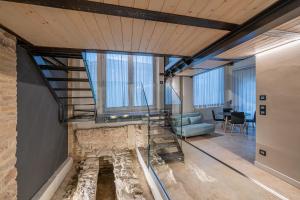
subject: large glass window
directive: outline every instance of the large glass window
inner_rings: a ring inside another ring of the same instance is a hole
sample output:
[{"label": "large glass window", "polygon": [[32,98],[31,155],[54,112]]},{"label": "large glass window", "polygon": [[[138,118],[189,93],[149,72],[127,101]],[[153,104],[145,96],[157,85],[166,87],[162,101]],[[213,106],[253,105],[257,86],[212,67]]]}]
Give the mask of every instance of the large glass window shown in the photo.
[{"label": "large glass window", "polygon": [[250,114],[253,115],[255,111],[256,107],[256,76],[255,67],[250,67],[250,68],[235,70],[233,72],[233,103],[234,107],[236,110],[245,112]]},{"label": "large glass window", "polygon": [[206,107],[219,106],[224,104],[224,68],[217,68],[219,69],[211,70],[211,71],[200,74],[193,77],[193,98],[194,106],[197,107]]},{"label": "large glass window", "polygon": [[[154,74],[153,57],[149,56],[132,56],[116,54],[106,54],[106,76],[105,80],[106,86],[106,108],[122,107],[141,106],[145,106],[146,102],[144,96],[146,94],[148,105],[154,105],[154,94],[153,90],[154,86]],[[145,94],[142,89],[142,88],[144,88]]]},{"label": "large glass window", "polygon": [[144,102],[142,98],[141,100],[142,92],[142,88],[144,88],[144,90],[147,100],[148,105],[153,105],[153,98],[154,100],[153,93],[153,86],[154,88],[153,82],[154,84],[153,77],[153,58],[149,56],[133,56],[133,66],[134,82],[133,80],[134,86],[134,106],[145,106],[145,100]]},{"label": "large glass window", "polygon": [[129,82],[128,77],[128,55],[108,54],[106,57],[106,107],[110,108],[113,107],[125,107],[129,105],[128,86]]}]

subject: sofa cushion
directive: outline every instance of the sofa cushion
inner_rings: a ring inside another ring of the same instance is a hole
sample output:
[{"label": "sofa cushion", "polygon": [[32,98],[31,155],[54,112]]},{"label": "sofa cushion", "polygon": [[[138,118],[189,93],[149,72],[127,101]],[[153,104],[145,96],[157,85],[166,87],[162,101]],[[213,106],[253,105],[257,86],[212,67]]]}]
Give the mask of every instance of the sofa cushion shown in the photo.
[{"label": "sofa cushion", "polygon": [[201,123],[202,119],[202,117],[200,116],[196,116],[194,117],[189,117],[189,120],[190,124],[196,124]]},{"label": "sofa cushion", "polygon": [[[172,122],[172,125],[176,127],[181,126],[181,117],[176,117],[178,118],[174,118]],[[185,126],[190,124],[189,117],[183,117],[182,120],[182,126]]]},{"label": "sofa cushion", "polygon": [[192,124],[185,126],[182,127],[182,132],[181,134],[181,129],[180,127],[176,127],[174,131],[177,133],[175,134],[181,135],[186,137],[193,136],[201,135],[205,134],[209,134],[215,131],[215,125],[213,124],[204,123],[200,123],[198,124]]},{"label": "sofa cushion", "polygon": [[[182,126],[185,126],[190,124],[189,118],[187,117],[183,117],[182,120]],[[180,119],[179,121],[179,126],[180,124]]]}]

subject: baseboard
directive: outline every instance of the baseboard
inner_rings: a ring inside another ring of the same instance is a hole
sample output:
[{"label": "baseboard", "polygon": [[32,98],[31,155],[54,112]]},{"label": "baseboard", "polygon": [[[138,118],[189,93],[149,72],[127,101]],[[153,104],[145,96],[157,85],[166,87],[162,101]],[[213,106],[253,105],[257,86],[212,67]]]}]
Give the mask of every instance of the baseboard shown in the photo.
[{"label": "baseboard", "polygon": [[140,165],[143,171],[153,196],[155,200],[163,200],[163,198],[158,187],[155,182],[146,165],[142,157],[142,156],[137,148],[136,147],[136,152],[138,159]]},{"label": "baseboard", "polygon": [[280,172],[272,168],[257,161],[255,161],[255,165],[260,168],[279,178],[292,185],[300,189],[300,182]]},{"label": "baseboard", "polygon": [[73,163],[73,159],[69,157],[70,158],[67,158],[55,172],[49,179],[42,187],[34,196],[32,199],[33,200],[50,200],[60,185],[71,168]]}]

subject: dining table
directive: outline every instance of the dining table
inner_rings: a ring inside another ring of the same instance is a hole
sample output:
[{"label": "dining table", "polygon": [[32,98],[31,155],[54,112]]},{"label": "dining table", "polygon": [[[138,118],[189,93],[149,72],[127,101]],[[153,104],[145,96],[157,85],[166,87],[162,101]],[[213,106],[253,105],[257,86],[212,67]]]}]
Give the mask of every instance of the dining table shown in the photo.
[{"label": "dining table", "polygon": [[[238,111],[223,112],[224,111],[220,112],[217,114],[223,116],[223,117],[225,120],[224,125],[224,129],[226,133],[226,131],[227,125],[231,117],[231,113],[233,112],[237,112]],[[251,117],[251,113],[244,112],[245,118],[249,117],[250,115]]]}]

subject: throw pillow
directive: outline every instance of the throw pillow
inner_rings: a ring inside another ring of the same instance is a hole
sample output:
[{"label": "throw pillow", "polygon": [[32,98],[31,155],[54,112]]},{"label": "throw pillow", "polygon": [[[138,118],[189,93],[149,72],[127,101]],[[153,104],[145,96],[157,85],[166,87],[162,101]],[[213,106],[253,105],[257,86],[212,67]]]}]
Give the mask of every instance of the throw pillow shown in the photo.
[{"label": "throw pillow", "polygon": [[190,124],[196,124],[201,123],[201,116],[197,116],[193,117],[189,117]]}]

